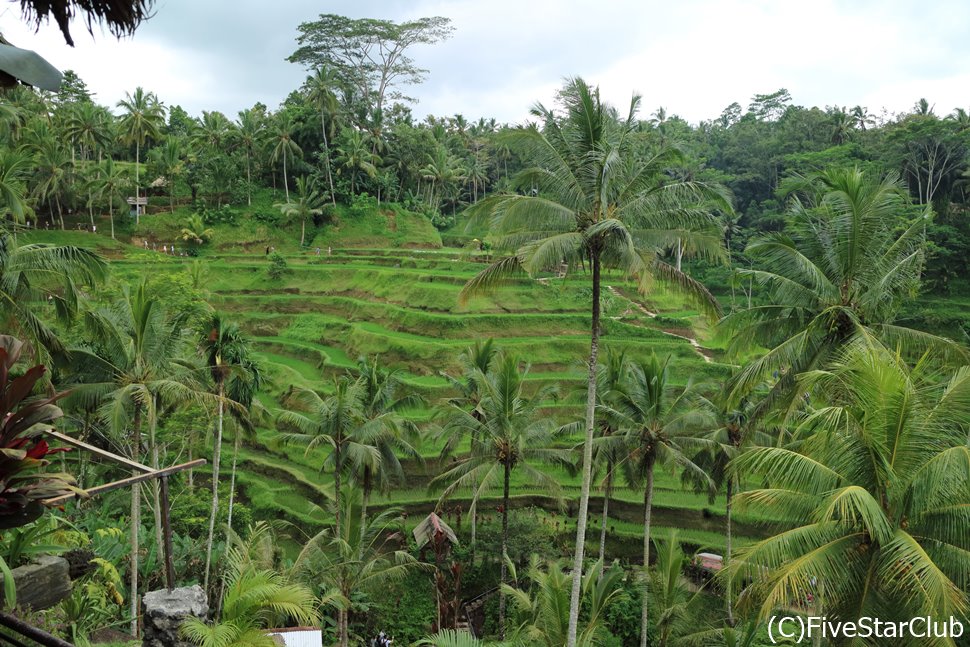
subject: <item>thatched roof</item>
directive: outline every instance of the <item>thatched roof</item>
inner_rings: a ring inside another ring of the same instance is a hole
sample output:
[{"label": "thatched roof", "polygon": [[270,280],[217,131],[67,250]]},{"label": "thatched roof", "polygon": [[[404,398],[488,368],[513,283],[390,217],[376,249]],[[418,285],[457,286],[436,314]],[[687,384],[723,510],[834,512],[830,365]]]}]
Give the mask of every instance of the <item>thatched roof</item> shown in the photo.
[{"label": "thatched roof", "polygon": [[25,21],[37,27],[43,22],[52,19],[57,23],[68,45],[75,46],[69,28],[70,20],[78,14],[82,17],[89,32],[93,34],[93,25],[106,25],[112,35],[119,37],[132,34],[142,21],[151,17],[151,10],[154,0],[19,0]]},{"label": "thatched roof", "polygon": [[420,548],[430,541],[438,534],[443,534],[452,545],[458,545],[458,540],[456,535],[449,525],[442,520],[438,515],[432,512],[423,520],[417,525],[413,531],[413,535],[418,548]]}]

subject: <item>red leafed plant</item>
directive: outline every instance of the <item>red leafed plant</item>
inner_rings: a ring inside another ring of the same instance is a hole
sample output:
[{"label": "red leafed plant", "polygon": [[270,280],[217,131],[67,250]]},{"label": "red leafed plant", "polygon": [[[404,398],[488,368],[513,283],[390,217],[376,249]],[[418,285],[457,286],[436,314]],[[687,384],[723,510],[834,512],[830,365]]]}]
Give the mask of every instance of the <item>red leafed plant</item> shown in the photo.
[{"label": "red leafed plant", "polygon": [[69,474],[43,471],[51,461],[46,457],[67,448],[51,449],[42,435],[53,428],[52,423],[64,414],[54,403],[66,393],[57,393],[50,397],[31,397],[34,387],[47,370],[41,365],[31,367],[22,375],[11,379],[11,368],[19,361],[24,343],[12,336],[0,335],[0,529],[19,527],[35,520],[44,513],[43,500],[70,493],[83,493]]}]

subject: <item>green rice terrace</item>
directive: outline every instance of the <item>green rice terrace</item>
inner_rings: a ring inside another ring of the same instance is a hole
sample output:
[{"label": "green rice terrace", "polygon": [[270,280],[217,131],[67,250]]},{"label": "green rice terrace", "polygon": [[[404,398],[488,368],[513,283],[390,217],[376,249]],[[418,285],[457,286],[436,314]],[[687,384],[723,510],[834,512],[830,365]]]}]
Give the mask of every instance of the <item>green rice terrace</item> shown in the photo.
[{"label": "green rice terrace", "polygon": [[[403,239],[394,247],[346,246],[342,243],[390,243],[379,234],[361,241],[343,238],[339,226],[317,237],[310,248],[302,250],[274,235],[215,246],[201,257],[210,304],[236,321],[249,336],[268,381],[260,402],[271,411],[281,408],[281,401],[293,386],[331,394],[336,376],[355,373],[359,357],[379,357],[388,368],[397,369],[404,389],[422,397],[427,405],[406,411],[404,416],[422,427],[431,428],[436,404],[457,394],[445,374],[460,376],[460,353],[476,342],[488,338],[531,365],[526,379],[530,391],[547,384],[558,387],[559,398],[543,403],[542,410],[562,424],[582,419],[585,388],[585,357],[589,350],[588,276],[583,271],[517,280],[490,295],[459,303],[459,291],[489,260],[484,253],[441,247],[437,233],[426,227],[413,240]],[[642,358],[652,353],[671,356],[674,383],[723,380],[732,370],[700,314],[660,287],[647,297],[637,295],[636,286],[619,275],[606,275],[608,291],[604,297],[603,348]],[[260,428],[239,453],[240,496],[251,506],[255,518],[273,518],[281,514],[312,534],[328,522],[327,502],[333,498],[333,475],[321,469],[325,453],[283,444],[276,429]],[[723,498],[711,503],[705,493],[686,492],[677,472],[658,474],[655,512],[659,528],[681,528],[681,538],[699,548],[723,550]],[[420,459],[407,463],[408,483],[374,495],[373,507],[399,506],[413,523],[439,507],[440,489],[428,489],[430,479],[442,470],[439,460],[441,444],[427,439],[420,447]],[[157,243],[166,233],[147,217],[133,244],[106,247],[119,278],[185,273],[194,261],[146,251],[136,243],[146,237]],[[542,488],[513,479],[512,497],[517,508],[539,507],[547,521],[560,529],[565,542],[574,531],[580,476],[544,467],[563,486],[563,507]],[[635,557],[641,536],[642,494],[617,487],[608,539]],[[286,260],[289,271],[279,280],[268,279],[265,249],[271,244]],[[448,519],[469,506],[470,494],[462,491],[440,504]],[[494,510],[501,497],[493,495],[484,500],[483,524],[499,522]],[[738,518],[741,540],[762,535],[752,519]],[[420,217],[404,213],[394,219],[420,231]],[[582,444],[581,431],[561,439],[563,448]],[[91,244],[90,235],[61,235],[65,242]],[[378,212],[370,218],[382,223],[387,216]],[[227,439],[223,452],[232,453],[232,442]]]}]

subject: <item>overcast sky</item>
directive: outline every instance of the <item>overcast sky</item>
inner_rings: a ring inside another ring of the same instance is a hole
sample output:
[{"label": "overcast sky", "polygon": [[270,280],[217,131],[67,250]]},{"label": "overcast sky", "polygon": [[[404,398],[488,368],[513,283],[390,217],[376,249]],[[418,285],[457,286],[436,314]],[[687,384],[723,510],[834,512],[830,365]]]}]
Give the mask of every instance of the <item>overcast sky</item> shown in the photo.
[{"label": "overcast sky", "polygon": [[535,100],[548,102],[564,76],[580,75],[600,86],[604,95],[618,105],[626,105],[632,92],[641,92],[646,115],[660,106],[693,122],[713,118],[734,100],[746,107],[752,95],[787,87],[797,105],[865,105],[874,113],[904,111],[924,96],[944,115],[958,106],[970,107],[970,2],[955,0],[908,2],[889,0],[680,0],[672,1],[574,0],[286,0],[155,0],[155,16],[140,27],[134,37],[119,41],[97,30],[93,39],[79,23],[72,29],[77,47],[67,47],[55,25],[43,26],[36,34],[21,21],[18,4],[8,3],[0,15],[0,29],[13,44],[38,51],[59,69],[75,69],[101,103],[113,105],[138,85],[155,92],[166,105],[180,104],[193,115],[216,108],[231,116],[259,101],[273,109],[304,80],[307,71],[284,60],[295,48],[296,26],[322,12],[398,20],[434,15],[450,17],[456,30],[448,42],[414,49],[415,62],[429,70],[427,82],[411,92],[419,98],[414,114],[483,116],[509,122],[521,121]]}]

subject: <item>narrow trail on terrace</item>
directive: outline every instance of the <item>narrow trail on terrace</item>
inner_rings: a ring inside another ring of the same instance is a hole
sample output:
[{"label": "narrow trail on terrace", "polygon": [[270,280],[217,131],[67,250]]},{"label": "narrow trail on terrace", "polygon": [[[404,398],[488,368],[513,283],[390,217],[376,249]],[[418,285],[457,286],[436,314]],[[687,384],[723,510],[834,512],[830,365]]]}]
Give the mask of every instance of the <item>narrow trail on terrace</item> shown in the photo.
[{"label": "narrow trail on terrace", "polygon": [[[664,330],[660,330],[663,334],[685,340],[692,346],[696,354],[700,356],[705,362],[710,363],[713,361],[706,353],[695,337],[682,335]],[[606,286],[607,290],[613,295],[628,302],[643,314],[650,318],[656,318],[658,314],[648,310],[641,304],[625,296],[612,286]],[[619,319],[619,317],[613,317],[613,319]]]}]

